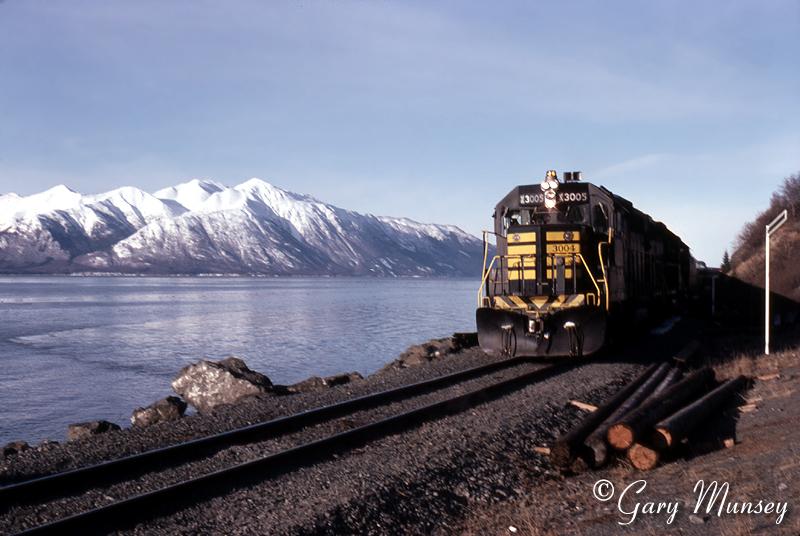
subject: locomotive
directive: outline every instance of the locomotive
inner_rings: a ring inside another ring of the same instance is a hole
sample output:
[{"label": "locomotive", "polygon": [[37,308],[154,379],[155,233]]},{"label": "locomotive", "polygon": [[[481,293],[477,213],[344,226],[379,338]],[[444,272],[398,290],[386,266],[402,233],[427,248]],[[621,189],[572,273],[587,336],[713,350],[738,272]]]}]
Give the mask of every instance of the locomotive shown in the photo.
[{"label": "locomotive", "polygon": [[[484,262],[476,316],[479,344],[486,352],[511,356],[580,356],[595,353],[604,346],[610,337],[647,318],[679,307],[686,302],[695,278],[695,263],[688,246],[664,225],[634,207],[632,203],[601,186],[582,181],[581,172],[564,172],[562,182],[555,171],[549,170],[541,184],[517,186],[495,206],[493,231],[484,231]],[[495,248],[490,247],[490,236],[494,236]]]}]

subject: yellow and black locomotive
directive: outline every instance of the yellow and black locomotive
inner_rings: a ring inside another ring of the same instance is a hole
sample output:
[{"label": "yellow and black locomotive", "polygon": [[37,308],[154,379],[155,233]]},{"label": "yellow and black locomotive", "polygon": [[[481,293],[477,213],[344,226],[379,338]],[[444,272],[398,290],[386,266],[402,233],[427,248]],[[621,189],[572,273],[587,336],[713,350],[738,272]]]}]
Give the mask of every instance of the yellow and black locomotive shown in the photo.
[{"label": "yellow and black locomotive", "polygon": [[[496,205],[494,216],[494,231],[484,231],[484,266],[476,318],[480,345],[487,352],[515,356],[579,356],[594,353],[604,345],[611,330],[616,331],[654,314],[676,307],[686,298],[694,272],[694,262],[686,245],[663,225],[633,207],[632,203],[601,187],[581,181],[581,172],[565,172],[562,183],[551,169],[541,184],[517,186]],[[490,256],[490,235],[495,238],[496,254]]]}]

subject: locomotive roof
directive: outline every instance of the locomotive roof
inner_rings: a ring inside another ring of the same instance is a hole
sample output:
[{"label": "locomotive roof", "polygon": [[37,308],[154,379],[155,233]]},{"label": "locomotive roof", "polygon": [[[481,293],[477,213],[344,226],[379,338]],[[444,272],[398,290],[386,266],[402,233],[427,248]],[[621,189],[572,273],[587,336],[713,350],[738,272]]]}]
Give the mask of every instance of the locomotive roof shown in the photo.
[{"label": "locomotive roof", "polygon": [[[603,186],[598,186],[589,182],[579,181],[559,182],[559,191],[573,192],[578,191],[586,191],[592,197],[601,196],[614,201],[615,210],[622,210],[632,215],[631,221],[635,226],[661,233],[671,240],[679,242],[681,246],[690,249],[687,245],[662,222],[654,219],[634,206],[632,202],[612,192]],[[518,209],[523,208],[520,202],[521,190],[527,191],[540,190],[539,184],[518,185],[505,195],[495,207],[495,214],[502,213],[504,209]]]},{"label": "locomotive roof", "polygon": [[[538,183],[537,184],[519,185],[514,188],[504,197],[498,203],[495,208],[496,210],[505,208],[512,209],[517,209],[522,208],[520,201],[520,196],[521,190],[529,191],[533,190],[540,191],[540,187]],[[569,192],[576,191],[586,191],[587,187],[589,195],[596,195],[601,194],[610,197],[614,195],[603,187],[599,187],[589,182],[575,181],[573,182],[565,182],[559,183],[559,191],[565,191]]]}]

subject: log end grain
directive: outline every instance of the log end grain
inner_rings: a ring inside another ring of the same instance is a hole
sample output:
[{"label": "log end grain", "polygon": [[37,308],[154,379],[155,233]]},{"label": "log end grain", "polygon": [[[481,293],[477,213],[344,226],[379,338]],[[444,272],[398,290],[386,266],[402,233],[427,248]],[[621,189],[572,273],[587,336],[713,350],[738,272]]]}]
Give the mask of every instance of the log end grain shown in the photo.
[{"label": "log end grain", "polygon": [[624,423],[618,423],[610,427],[607,434],[608,443],[613,447],[619,450],[624,450],[631,447],[634,442],[634,432],[631,427]]},{"label": "log end grain", "polygon": [[631,447],[628,451],[628,458],[635,467],[640,470],[651,470],[657,466],[659,459],[659,454],[657,450],[648,447],[638,443],[631,446]]}]

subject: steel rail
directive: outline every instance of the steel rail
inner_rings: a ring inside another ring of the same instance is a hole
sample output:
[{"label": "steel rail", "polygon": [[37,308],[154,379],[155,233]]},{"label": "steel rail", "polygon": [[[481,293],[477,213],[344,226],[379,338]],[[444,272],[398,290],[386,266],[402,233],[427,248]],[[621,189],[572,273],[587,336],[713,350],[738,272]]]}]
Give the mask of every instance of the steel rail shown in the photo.
[{"label": "steel rail", "polygon": [[219,450],[283,435],[316,424],[362,410],[407,398],[531,361],[527,358],[510,358],[431,379],[363,396],[281,417],[228,431],[88,466],[31,479],[0,487],[0,513],[13,504],[42,502],[47,499],[73,494],[84,490],[132,478],[146,473],[206,457]]},{"label": "steel rail", "polygon": [[372,440],[388,436],[438,417],[460,412],[537,381],[541,381],[579,366],[582,362],[567,361],[547,366],[441,401],[429,404],[409,411],[256,459],[106,505],[28,529],[18,534],[31,535],[75,533],[86,534],[103,533],[122,529],[150,519],[171,513],[202,500],[209,499],[239,488],[257,483],[331,457],[336,453],[363,445]]}]

